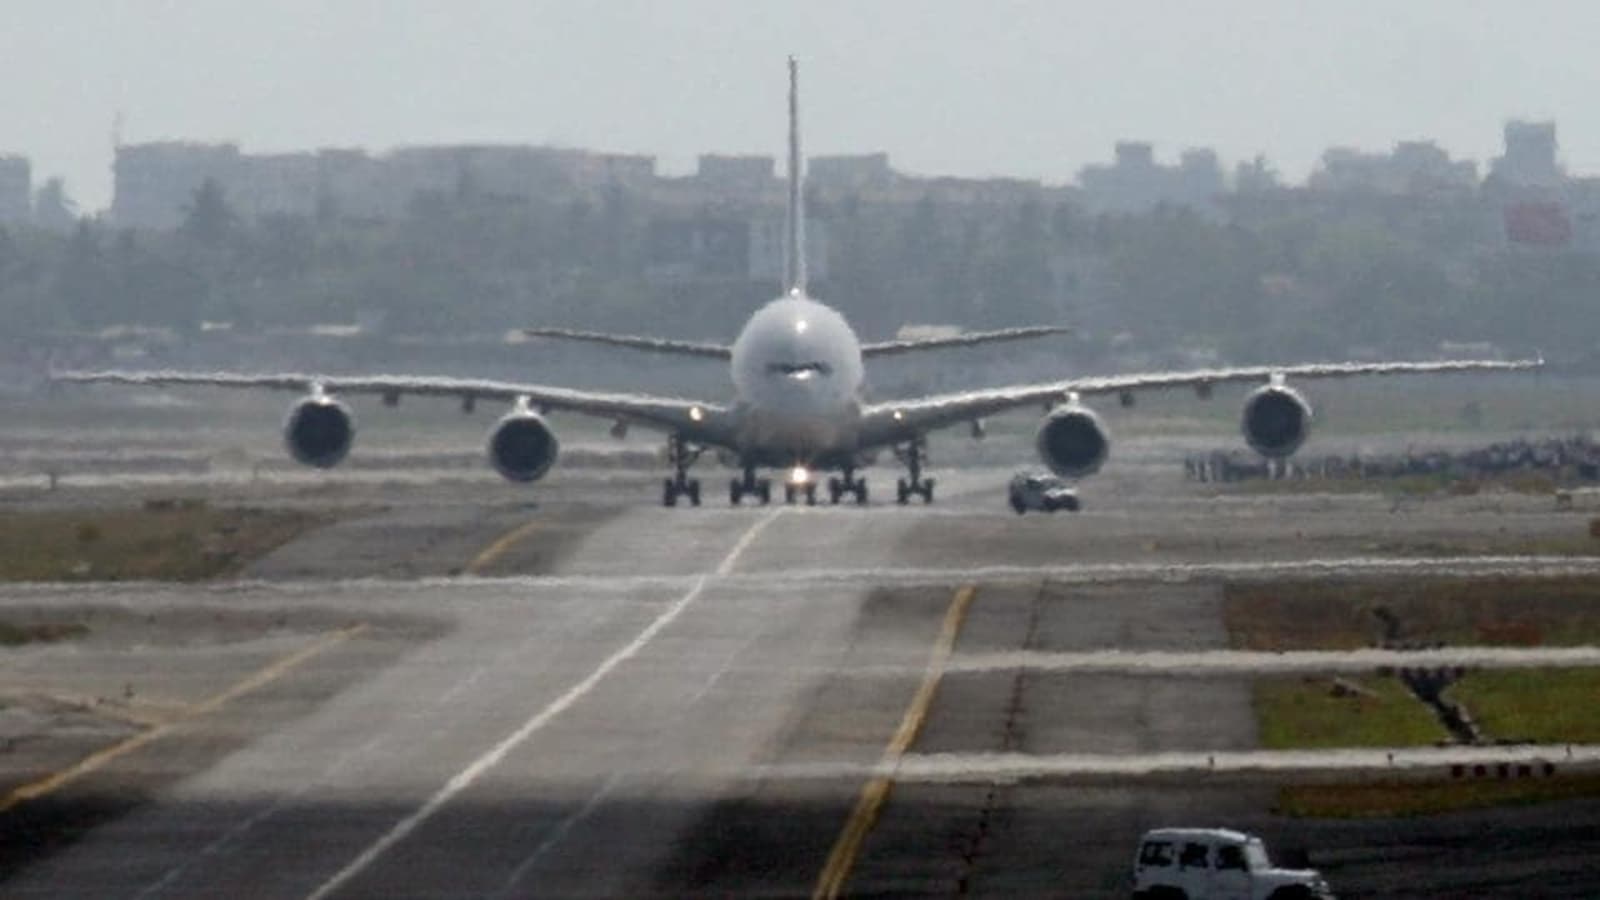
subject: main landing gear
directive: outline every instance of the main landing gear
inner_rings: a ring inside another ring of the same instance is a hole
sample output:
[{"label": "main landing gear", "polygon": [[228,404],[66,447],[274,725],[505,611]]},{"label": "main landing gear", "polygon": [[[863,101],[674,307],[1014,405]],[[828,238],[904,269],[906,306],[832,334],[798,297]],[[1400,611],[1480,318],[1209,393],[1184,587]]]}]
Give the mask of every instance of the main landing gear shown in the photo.
[{"label": "main landing gear", "polygon": [[757,499],[761,505],[768,505],[771,500],[771,480],[763,478],[756,478],[754,467],[746,467],[741,478],[733,479],[730,483],[729,497],[732,505],[739,506],[746,495]]},{"label": "main landing gear", "polygon": [[674,507],[680,497],[686,498],[692,506],[701,506],[701,487],[699,479],[689,478],[687,474],[688,470],[698,459],[702,450],[698,448],[690,448],[679,435],[674,435],[669,439],[668,450],[669,462],[674,466],[675,472],[674,476],[663,480],[663,506]]},{"label": "main landing gear", "polygon": [[817,498],[816,490],[817,486],[814,481],[808,481],[801,484],[791,483],[785,483],[785,503],[794,504],[799,497],[804,497],[806,505],[815,505]]},{"label": "main landing gear", "polygon": [[932,504],[934,497],[934,478],[922,478],[922,467],[926,460],[925,442],[920,438],[908,444],[903,448],[897,447],[893,450],[896,458],[907,467],[909,478],[897,479],[897,504],[906,505],[912,496],[920,496],[925,504]]},{"label": "main landing gear", "polygon": [[864,477],[856,477],[851,469],[843,471],[843,477],[831,477],[827,480],[830,502],[837,505],[846,494],[853,495],[857,505],[865,505],[868,500],[868,490],[866,481]]}]

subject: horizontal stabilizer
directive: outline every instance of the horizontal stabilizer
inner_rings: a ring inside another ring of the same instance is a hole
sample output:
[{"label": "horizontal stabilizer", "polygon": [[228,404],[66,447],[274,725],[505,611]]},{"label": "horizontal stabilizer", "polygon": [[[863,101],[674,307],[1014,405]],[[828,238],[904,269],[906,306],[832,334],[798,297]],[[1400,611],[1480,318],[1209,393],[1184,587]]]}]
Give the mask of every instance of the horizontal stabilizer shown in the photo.
[{"label": "horizontal stabilizer", "polygon": [[969,333],[947,337],[895,341],[866,344],[862,346],[862,355],[867,358],[892,355],[924,350],[974,346],[1069,333],[1072,329],[1062,326],[1030,326],[1000,330]]},{"label": "horizontal stabilizer", "polygon": [[625,335],[558,328],[534,327],[521,329],[523,334],[532,337],[543,337],[588,342],[667,354],[726,360],[731,359],[732,353],[731,348],[725,345],[673,340],[645,336]]}]

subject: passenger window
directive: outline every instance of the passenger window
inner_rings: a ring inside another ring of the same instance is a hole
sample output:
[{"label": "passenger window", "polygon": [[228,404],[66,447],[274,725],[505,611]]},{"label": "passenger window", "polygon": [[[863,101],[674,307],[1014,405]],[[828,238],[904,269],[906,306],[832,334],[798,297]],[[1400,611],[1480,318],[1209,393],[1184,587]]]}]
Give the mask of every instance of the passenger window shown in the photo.
[{"label": "passenger window", "polygon": [[1184,847],[1179,860],[1180,867],[1206,868],[1208,864],[1208,849],[1207,845],[1196,843],[1187,843]]},{"label": "passenger window", "polygon": [[1224,845],[1217,848],[1216,868],[1220,870],[1233,870],[1248,871],[1243,850],[1237,845]]},{"label": "passenger window", "polygon": [[1165,867],[1170,865],[1172,861],[1171,844],[1164,842],[1152,841],[1144,844],[1141,850],[1139,863],[1144,866]]}]

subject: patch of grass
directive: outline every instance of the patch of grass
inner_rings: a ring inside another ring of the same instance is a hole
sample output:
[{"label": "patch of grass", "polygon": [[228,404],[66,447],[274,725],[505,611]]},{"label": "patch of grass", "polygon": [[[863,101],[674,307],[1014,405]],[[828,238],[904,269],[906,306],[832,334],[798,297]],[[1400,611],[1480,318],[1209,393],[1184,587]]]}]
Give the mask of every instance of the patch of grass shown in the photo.
[{"label": "patch of grass", "polygon": [[20,624],[0,620],[0,646],[18,646],[33,643],[54,643],[83,637],[89,632],[88,626],[79,623],[36,623]]},{"label": "patch of grass", "polygon": [[1405,638],[1458,644],[1567,646],[1600,642],[1600,579],[1589,577],[1561,578],[1486,578],[1468,579],[1405,579],[1301,582],[1225,586],[1224,618],[1234,647],[1253,650],[1352,649],[1374,645],[1382,635],[1377,610],[1386,610],[1400,621]]},{"label": "patch of grass", "polygon": [[201,502],[154,502],[137,509],[95,510],[52,510],[13,512],[0,519],[0,581],[163,580],[194,581],[228,574],[311,528],[328,522],[330,515],[299,511],[244,508],[214,509]]},{"label": "patch of grass", "polygon": [[1586,797],[1600,796],[1600,774],[1512,779],[1474,778],[1457,780],[1403,781],[1383,782],[1365,785],[1304,785],[1285,787],[1278,792],[1277,811],[1290,816],[1341,819],[1422,816],[1461,810],[1531,804]]},{"label": "patch of grass", "polygon": [[1546,743],[1592,743],[1600,741],[1600,668],[1472,671],[1450,689],[1450,695],[1464,705],[1487,735],[1493,738]]},{"label": "patch of grass", "polygon": [[1331,678],[1268,678],[1255,683],[1253,700],[1260,728],[1260,744],[1267,749],[1316,749],[1431,745],[1449,737],[1436,718],[1395,679],[1376,676],[1345,679],[1363,692],[1336,697]]}]

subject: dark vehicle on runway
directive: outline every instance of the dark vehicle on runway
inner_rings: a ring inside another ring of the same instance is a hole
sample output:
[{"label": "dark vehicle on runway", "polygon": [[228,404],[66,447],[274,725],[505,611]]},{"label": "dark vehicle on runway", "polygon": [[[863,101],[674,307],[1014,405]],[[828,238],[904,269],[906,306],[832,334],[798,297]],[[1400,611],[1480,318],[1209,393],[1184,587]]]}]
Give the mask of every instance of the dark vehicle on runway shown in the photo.
[{"label": "dark vehicle on runway", "polygon": [[1134,900],[1333,900],[1334,895],[1318,871],[1282,869],[1274,867],[1260,838],[1236,831],[1217,828],[1165,828],[1148,831],[1143,837],[1134,863]]},{"label": "dark vehicle on runway", "polygon": [[1008,489],[1009,503],[1018,516],[1031,509],[1054,513],[1059,510],[1078,511],[1081,507],[1076,491],[1067,481],[1049,473],[1027,471],[1017,473],[1011,480]]}]

